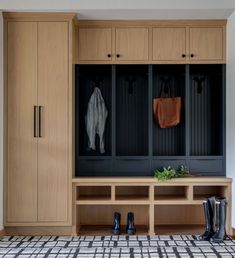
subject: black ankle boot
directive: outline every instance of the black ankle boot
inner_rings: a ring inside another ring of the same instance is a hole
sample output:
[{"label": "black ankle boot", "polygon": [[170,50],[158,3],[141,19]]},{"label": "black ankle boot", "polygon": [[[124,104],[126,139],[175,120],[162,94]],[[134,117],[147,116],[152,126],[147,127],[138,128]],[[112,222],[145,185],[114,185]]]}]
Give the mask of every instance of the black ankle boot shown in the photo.
[{"label": "black ankle boot", "polygon": [[119,235],[121,231],[120,224],[121,218],[121,214],[117,212],[115,212],[114,215],[114,223],[112,229],[112,233],[115,235]]},{"label": "black ankle boot", "polygon": [[127,224],[126,231],[128,235],[134,235],[136,231],[134,224],[134,214],[133,212],[129,212],[127,216]]},{"label": "black ankle boot", "polygon": [[204,240],[209,241],[212,236],[213,236],[215,232],[214,230],[214,226],[215,202],[215,197],[211,197],[207,199],[203,202],[203,203],[205,219],[206,227],[205,231],[199,238],[200,240]]},{"label": "black ankle boot", "polygon": [[226,234],[226,214],[227,202],[226,198],[219,198],[217,199],[216,200],[216,215],[218,219],[218,222],[216,232],[212,237],[212,241],[217,242],[217,243],[222,241],[226,239],[227,235]]}]

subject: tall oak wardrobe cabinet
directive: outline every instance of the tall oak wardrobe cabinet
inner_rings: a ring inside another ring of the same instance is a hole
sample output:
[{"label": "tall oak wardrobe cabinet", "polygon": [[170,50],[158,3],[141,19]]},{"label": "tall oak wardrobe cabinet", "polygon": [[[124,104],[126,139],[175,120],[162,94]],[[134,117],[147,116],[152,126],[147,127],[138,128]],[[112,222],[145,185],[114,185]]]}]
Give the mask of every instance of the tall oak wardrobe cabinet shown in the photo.
[{"label": "tall oak wardrobe cabinet", "polygon": [[5,120],[5,154],[5,226],[28,226],[71,226],[71,189],[72,167],[72,154],[73,150],[72,141],[72,99],[73,84],[72,80],[73,66],[73,30],[74,16],[70,14],[39,14],[29,15],[6,13],[5,18]]}]

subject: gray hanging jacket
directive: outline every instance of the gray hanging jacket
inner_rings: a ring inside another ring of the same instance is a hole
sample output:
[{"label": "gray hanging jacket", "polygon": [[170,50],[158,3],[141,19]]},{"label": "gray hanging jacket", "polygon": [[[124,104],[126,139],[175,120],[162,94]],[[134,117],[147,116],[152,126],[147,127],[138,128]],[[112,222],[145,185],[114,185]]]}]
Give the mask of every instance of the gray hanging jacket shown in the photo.
[{"label": "gray hanging jacket", "polygon": [[100,144],[100,152],[103,153],[105,152],[104,145],[104,134],[106,121],[108,113],[108,112],[106,108],[105,103],[100,90],[99,88],[95,87],[95,88],[89,100],[88,104],[87,113],[85,119],[86,127],[88,138],[88,148],[91,149],[96,150],[95,141],[96,134],[100,135],[99,136]]}]

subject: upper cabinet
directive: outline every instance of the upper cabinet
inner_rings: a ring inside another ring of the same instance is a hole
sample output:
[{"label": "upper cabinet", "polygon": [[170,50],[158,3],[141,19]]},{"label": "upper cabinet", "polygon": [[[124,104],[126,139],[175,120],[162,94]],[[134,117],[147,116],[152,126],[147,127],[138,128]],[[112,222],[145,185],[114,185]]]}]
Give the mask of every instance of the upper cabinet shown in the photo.
[{"label": "upper cabinet", "polygon": [[153,28],[153,61],[170,61],[174,60],[181,61],[185,62],[186,58],[186,29],[185,27],[179,28],[171,28],[168,27],[164,28]]},{"label": "upper cabinet", "polygon": [[[78,60],[81,61],[107,62],[114,61],[146,61],[148,60],[148,28],[117,28],[112,32],[112,28],[79,28],[78,33]],[[112,45],[117,47],[112,49]]]},{"label": "upper cabinet", "polygon": [[213,63],[226,63],[226,20],[191,20],[189,21],[80,21],[78,25],[78,63],[93,63],[126,64],[124,63],[142,64],[147,63],[151,64],[164,63],[168,64]]},{"label": "upper cabinet", "polygon": [[189,40],[190,44],[190,60],[202,60],[200,61],[206,60],[210,61],[217,60],[223,60],[224,56],[223,35],[223,28],[221,27],[205,28],[198,27],[194,27],[196,28],[190,28],[189,31],[190,36]]},{"label": "upper cabinet", "polygon": [[148,28],[116,28],[116,61],[124,60],[127,61],[147,61],[148,59]]},{"label": "upper cabinet", "polygon": [[111,55],[112,51],[111,47],[112,45],[112,41],[111,37],[112,33],[111,28],[79,28],[78,33],[78,60],[85,61],[83,60],[102,61],[110,61],[112,56]]}]

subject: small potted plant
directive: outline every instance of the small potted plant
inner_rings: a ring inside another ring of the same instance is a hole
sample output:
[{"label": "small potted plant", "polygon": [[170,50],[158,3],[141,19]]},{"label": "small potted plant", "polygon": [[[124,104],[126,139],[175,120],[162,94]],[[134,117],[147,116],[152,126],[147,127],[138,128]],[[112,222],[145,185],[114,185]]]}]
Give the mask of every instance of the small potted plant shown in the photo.
[{"label": "small potted plant", "polygon": [[162,170],[158,170],[158,169],[154,171],[154,177],[161,181],[169,180],[173,178],[179,178],[186,177],[190,176],[190,174],[186,166],[182,165],[181,165],[179,170],[177,170],[169,166],[167,167],[163,167],[163,169]]}]

